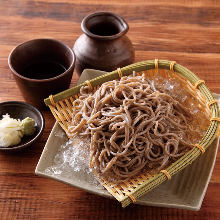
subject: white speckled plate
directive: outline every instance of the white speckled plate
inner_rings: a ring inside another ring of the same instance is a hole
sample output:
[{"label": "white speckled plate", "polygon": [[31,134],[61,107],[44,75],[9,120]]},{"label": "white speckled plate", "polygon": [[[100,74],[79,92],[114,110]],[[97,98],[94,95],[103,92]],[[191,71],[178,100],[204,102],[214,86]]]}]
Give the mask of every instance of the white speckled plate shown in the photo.
[{"label": "white speckled plate", "polygon": [[[201,156],[189,166],[177,174],[169,181],[167,181],[137,200],[137,203],[143,205],[166,207],[179,208],[193,210],[199,210],[206,192],[212,173],[216,159],[219,141],[216,139],[208,149],[205,154]],[[59,124],[55,123],[41,156],[35,171],[36,174],[39,175],[63,182],[101,196],[114,198],[104,189],[92,184],[92,177],[87,175],[83,172],[73,172],[71,177],[67,177],[61,174],[58,175],[50,174],[44,170],[52,166],[54,158],[58,151],[61,145],[67,141],[67,138]],[[79,84],[89,78],[90,80],[91,72],[94,78],[104,73],[103,71],[85,70],[84,71],[80,78]],[[215,94],[216,98],[220,101],[220,95]],[[55,134],[63,132],[63,136],[58,136]]]}]

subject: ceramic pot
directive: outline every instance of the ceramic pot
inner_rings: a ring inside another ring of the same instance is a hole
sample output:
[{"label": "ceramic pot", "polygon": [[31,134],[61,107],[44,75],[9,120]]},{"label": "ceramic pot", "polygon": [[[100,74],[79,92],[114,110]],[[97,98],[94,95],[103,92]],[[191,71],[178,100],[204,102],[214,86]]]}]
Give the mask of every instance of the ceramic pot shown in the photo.
[{"label": "ceramic pot", "polygon": [[122,67],[133,63],[134,59],[134,49],[131,42],[127,36],[125,35],[129,29],[128,25],[124,19],[113,13],[109,12],[97,12],[92,14],[91,14],[84,18],[81,24],[81,26],[83,33],[76,41],[74,45],[74,52],[76,56],[76,71],[80,76],[84,69],[96,69],[106,71],[112,71],[119,67]]}]

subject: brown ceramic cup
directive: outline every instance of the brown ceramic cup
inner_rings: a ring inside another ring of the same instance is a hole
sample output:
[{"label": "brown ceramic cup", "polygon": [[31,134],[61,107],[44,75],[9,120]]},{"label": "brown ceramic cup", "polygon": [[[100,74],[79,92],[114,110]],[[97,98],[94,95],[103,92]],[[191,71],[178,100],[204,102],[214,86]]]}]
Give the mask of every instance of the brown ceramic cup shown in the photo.
[{"label": "brown ceramic cup", "polygon": [[75,63],[75,57],[74,53],[71,48],[62,42],[52,39],[35,39],[23,43],[14,48],[10,54],[8,58],[8,63],[15,80],[25,100],[30,103],[39,108],[45,108],[44,101],[49,95],[57,93],[67,89],[69,87],[72,77],[74,69]]}]

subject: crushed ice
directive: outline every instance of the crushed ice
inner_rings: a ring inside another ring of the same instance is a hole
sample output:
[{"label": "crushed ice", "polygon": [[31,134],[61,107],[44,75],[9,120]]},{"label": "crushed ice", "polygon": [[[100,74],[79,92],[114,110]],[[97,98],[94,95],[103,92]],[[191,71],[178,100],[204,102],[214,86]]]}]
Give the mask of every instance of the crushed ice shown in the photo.
[{"label": "crushed ice", "polygon": [[57,137],[62,138],[66,135],[65,134],[63,130],[59,130],[54,133],[54,135]]},{"label": "crushed ice", "polygon": [[[89,141],[87,140],[83,140],[79,138],[75,137],[74,140],[70,140],[60,146],[53,160],[53,165],[49,167],[45,170],[45,173],[50,175],[64,177],[64,178],[73,179],[77,178],[79,182],[80,181],[82,180],[94,185],[98,188],[102,188],[98,181],[93,174],[91,168],[89,168]],[[58,133],[60,134],[55,136],[58,136],[62,133]]]}]

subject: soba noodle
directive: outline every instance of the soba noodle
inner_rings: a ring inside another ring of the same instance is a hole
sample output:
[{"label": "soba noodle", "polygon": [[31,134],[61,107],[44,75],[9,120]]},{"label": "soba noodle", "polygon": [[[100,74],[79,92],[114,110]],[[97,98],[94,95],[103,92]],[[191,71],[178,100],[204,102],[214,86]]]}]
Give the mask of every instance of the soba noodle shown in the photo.
[{"label": "soba noodle", "polygon": [[94,92],[90,91],[89,87],[82,87],[80,91],[80,97],[73,102],[73,119],[69,129],[69,136],[77,134],[83,136],[91,138],[90,153],[90,166],[95,174],[105,178],[113,182],[123,181],[145,171],[156,170],[160,170],[179,158],[189,150],[192,146],[190,139],[188,134],[195,132],[190,125],[192,118],[189,110],[172,97],[162,91],[157,90],[150,80],[143,75],[139,76],[124,76],[119,80],[115,80],[104,83]]}]

